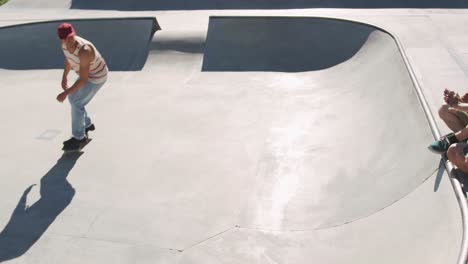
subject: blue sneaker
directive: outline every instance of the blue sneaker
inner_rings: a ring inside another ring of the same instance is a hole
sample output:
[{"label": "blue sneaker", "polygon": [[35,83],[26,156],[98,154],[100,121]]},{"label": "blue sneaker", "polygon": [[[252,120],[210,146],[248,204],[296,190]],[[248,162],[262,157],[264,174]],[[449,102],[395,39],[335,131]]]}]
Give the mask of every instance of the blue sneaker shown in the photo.
[{"label": "blue sneaker", "polygon": [[450,134],[443,136],[438,140],[435,141],[428,146],[428,149],[433,152],[437,154],[443,154],[449,149],[450,145],[451,145],[458,142],[457,138],[456,138],[454,133],[450,133]]}]

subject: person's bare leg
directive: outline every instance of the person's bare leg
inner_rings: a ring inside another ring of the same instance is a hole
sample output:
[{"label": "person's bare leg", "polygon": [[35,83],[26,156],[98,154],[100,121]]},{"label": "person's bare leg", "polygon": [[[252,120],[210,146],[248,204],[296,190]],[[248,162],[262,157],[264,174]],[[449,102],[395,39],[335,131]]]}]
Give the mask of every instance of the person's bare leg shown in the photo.
[{"label": "person's bare leg", "polygon": [[460,170],[463,172],[468,174],[468,163],[465,156],[465,150],[468,146],[468,144],[466,143],[458,143],[450,146],[447,152],[447,156],[450,161]]},{"label": "person's bare leg", "polygon": [[466,122],[463,117],[463,115],[460,116],[455,112],[448,111],[449,107],[448,105],[443,105],[439,110],[439,115],[440,117],[451,130],[455,132],[455,135],[458,141],[462,141],[468,139],[468,127],[466,127]]},{"label": "person's bare leg", "polygon": [[465,128],[465,125],[455,113],[451,112],[448,110],[450,106],[446,105],[444,105],[440,107],[439,112],[439,116],[452,131],[455,132],[459,131]]},{"label": "person's bare leg", "polygon": [[468,127],[466,127],[459,131],[460,132],[455,133],[456,138],[460,141],[462,141],[468,139]]},{"label": "person's bare leg", "polygon": [[449,107],[448,105],[444,105],[439,109],[439,113],[438,111],[440,117],[445,123],[453,132],[456,132],[460,131],[465,128],[466,125],[463,122],[457,115],[458,114],[448,111]]}]

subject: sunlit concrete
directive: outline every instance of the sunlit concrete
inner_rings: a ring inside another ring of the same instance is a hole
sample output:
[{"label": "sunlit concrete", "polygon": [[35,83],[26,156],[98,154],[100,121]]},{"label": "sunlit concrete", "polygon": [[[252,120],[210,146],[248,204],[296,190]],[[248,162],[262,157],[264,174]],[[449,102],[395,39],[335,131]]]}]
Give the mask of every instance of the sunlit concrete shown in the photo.
[{"label": "sunlit concrete", "polygon": [[[202,71],[203,56],[210,44],[206,42],[210,16],[280,16],[333,17],[353,20],[378,26],[397,37],[434,114],[442,101],[441,91],[446,87],[461,91],[466,87],[467,38],[462,26],[468,22],[465,10],[379,9],[340,9],[211,11],[135,12],[47,9],[35,13],[34,5],[24,9],[0,7],[0,24],[4,26],[49,19],[112,17],[156,17],[161,29],[153,37],[146,63],[141,71],[112,71],[108,82],[89,106],[97,129],[82,155],[62,157],[61,143],[70,134],[69,105],[54,100],[60,90],[61,69],[33,70],[0,69],[0,82],[3,92],[0,116],[4,141],[0,150],[0,224],[2,228],[0,247],[0,261],[10,259],[9,263],[308,263],[312,261],[330,263],[455,263],[460,249],[462,231],[460,211],[447,175],[439,166],[439,157],[425,150],[432,136],[401,53],[391,35],[377,29],[372,30],[360,49],[349,59],[320,71],[296,72]],[[444,124],[437,122],[442,132],[449,132]],[[127,41],[124,36],[117,36],[116,41]],[[26,205],[32,214],[23,213]]]}]

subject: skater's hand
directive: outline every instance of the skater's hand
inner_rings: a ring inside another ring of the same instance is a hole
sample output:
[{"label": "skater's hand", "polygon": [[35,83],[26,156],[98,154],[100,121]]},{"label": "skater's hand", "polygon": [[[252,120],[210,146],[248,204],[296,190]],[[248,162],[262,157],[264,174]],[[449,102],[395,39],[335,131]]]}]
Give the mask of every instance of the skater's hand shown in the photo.
[{"label": "skater's hand", "polygon": [[[445,89],[443,95],[444,93],[444,100],[448,105],[453,107],[454,106],[458,105],[461,100],[462,102],[462,99],[459,94],[456,93],[447,89]],[[464,97],[465,99],[465,96]]]},{"label": "skater's hand", "polygon": [[61,84],[62,89],[65,90],[68,88],[67,79],[68,78],[63,78]]},{"label": "skater's hand", "polygon": [[57,97],[57,100],[62,103],[66,98],[68,94],[65,90],[64,92],[60,93]]}]

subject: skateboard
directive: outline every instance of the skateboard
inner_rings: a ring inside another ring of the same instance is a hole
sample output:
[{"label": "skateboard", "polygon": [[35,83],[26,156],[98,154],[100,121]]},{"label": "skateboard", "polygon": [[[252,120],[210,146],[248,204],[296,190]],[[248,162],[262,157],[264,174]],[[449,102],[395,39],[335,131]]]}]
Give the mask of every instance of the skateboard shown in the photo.
[{"label": "skateboard", "polygon": [[65,145],[62,149],[66,155],[67,152],[68,153],[74,153],[79,152],[88,144],[93,140],[91,138],[87,138],[83,145],[79,148],[78,149],[74,149],[66,148]]}]

